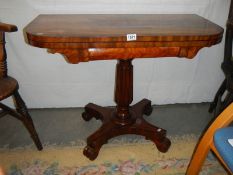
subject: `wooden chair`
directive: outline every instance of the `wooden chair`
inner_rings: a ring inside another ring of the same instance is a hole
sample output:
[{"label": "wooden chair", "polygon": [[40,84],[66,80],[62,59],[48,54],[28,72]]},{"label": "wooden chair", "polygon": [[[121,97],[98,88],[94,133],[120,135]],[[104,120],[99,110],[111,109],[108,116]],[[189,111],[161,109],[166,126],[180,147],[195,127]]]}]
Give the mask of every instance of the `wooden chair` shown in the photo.
[{"label": "wooden chair", "polygon": [[[232,51],[233,31],[233,3],[231,0],[231,3],[228,17],[226,29],[225,41],[224,60],[221,66],[222,69],[225,75],[225,78],[222,83],[220,87],[217,92],[213,101],[210,105],[209,111],[211,114],[214,110],[215,112],[215,116],[218,116],[232,101],[233,103],[233,64]],[[223,100],[223,96],[225,93],[226,95]]]},{"label": "wooden chair", "polygon": [[228,125],[233,121],[233,103],[231,103],[213,122],[204,134],[201,139],[194,152],[186,173],[186,175],[198,175],[209,151],[213,151],[222,164],[230,174],[233,174],[233,147],[228,143],[228,139],[233,137],[233,127],[229,127]]},{"label": "wooden chair", "polygon": [[5,171],[4,171],[3,167],[0,166],[0,175],[5,175]]},{"label": "wooden chair", "polygon": [[17,80],[7,75],[7,62],[6,60],[7,58],[5,46],[5,32],[13,32],[17,31],[17,27],[14,25],[7,24],[3,23],[0,22],[0,99],[1,101],[11,96],[14,98],[15,106],[16,106],[16,110],[13,109],[1,103],[0,104],[0,108],[2,109],[0,112],[0,118],[6,115],[7,114],[9,114],[21,121],[29,132],[38,150],[42,150],[42,145],[37,134],[36,130],[35,130],[33,122],[30,115],[29,114],[26,106],[18,91],[19,87]]}]

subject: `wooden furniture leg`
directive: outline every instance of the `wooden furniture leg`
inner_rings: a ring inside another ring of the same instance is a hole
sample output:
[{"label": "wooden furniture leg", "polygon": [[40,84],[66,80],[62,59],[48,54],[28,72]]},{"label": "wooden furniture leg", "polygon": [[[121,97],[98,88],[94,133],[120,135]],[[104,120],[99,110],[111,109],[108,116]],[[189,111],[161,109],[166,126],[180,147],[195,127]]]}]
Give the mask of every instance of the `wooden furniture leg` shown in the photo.
[{"label": "wooden furniture leg", "polygon": [[82,115],[83,119],[87,121],[93,118],[93,117],[102,121],[102,126],[95,132],[87,138],[87,145],[83,152],[90,160],[94,160],[98,155],[99,151],[103,144],[107,143],[108,140],[116,136],[127,134],[133,134],[145,136],[145,138],[154,142],[160,152],[165,152],[169,149],[171,142],[166,136],[166,130],[150,124],[143,119],[143,114],[150,115],[152,111],[151,101],[144,99],[132,106],[130,106],[133,99],[133,69],[132,60],[119,60],[116,69],[115,101],[117,105],[116,108],[109,108],[103,107],[90,103],[85,106],[85,111]]},{"label": "wooden furniture leg", "polygon": [[233,99],[233,92],[231,91],[229,91],[226,96],[223,102],[222,103],[220,110],[221,110],[218,114],[224,110],[228,105],[232,103]]},{"label": "wooden furniture leg", "polygon": [[226,86],[227,80],[225,79],[222,83],[217,92],[213,101],[214,102],[211,102],[209,109],[209,111],[211,114],[214,110],[214,108],[215,110],[218,104],[218,100],[220,96],[221,98],[223,94],[226,90]]},{"label": "wooden furniture leg", "polygon": [[2,103],[0,103],[0,107],[2,110],[0,114],[0,118],[6,115],[7,114],[9,114],[22,122],[23,124],[29,132],[31,137],[33,140],[38,150],[42,150],[43,148],[37,133],[36,131],[31,117],[24,102],[19,93],[17,89],[12,95],[15,101],[16,110],[13,109],[7,106]]},{"label": "wooden furniture leg", "polygon": [[[232,89],[227,89],[228,85],[227,87],[227,79],[225,79],[222,83],[216,94],[214,99],[212,103],[210,104],[209,111],[211,114],[214,110],[214,116],[218,116],[233,100],[233,94]],[[223,95],[227,90],[227,93],[224,99],[222,101],[222,97]]]},{"label": "wooden furniture leg", "polygon": [[29,132],[35,144],[38,149],[38,150],[42,150],[43,148],[38,136],[37,132],[36,131],[32,120],[30,114],[29,114],[26,106],[17,89],[13,95],[13,96],[15,100],[16,107],[16,111],[21,115],[20,119]]}]

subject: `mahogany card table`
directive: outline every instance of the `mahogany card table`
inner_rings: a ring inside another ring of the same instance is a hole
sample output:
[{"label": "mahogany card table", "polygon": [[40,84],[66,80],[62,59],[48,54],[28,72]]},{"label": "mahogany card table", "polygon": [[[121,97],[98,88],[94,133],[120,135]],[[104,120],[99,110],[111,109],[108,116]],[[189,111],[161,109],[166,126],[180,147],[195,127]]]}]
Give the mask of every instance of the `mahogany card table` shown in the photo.
[{"label": "mahogany card table", "polygon": [[144,99],[134,105],[130,105],[133,99],[133,69],[132,60],[136,58],[148,58],[175,57],[193,58],[201,48],[211,46],[221,42],[223,34],[223,29],[219,26],[202,17],[192,14],[93,14],[54,14],[50,15],[40,15],[34,19],[31,23],[26,26],[25,30],[27,42],[31,45],[36,47],[45,48],[51,53],[59,53],[63,55],[69,63],[76,64],[80,62],[84,62],[102,60],[110,60],[117,59],[115,83],[115,98],[116,108],[103,107],[90,103],[85,106],[85,110],[82,115],[83,119],[87,121],[93,118],[103,121],[101,127],[87,138],[87,144],[83,152],[90,160],[94,160],[98,155],[100,148],[110,139],[116,136],[127,134],[133,134],[140,135],[154,142],[159,151],[163,152],[167,152],[171,144],[170,140],[166,137],[166,130],[148,123],[143,117],[143,115],[149,116],[152,111],[151,100]]}]

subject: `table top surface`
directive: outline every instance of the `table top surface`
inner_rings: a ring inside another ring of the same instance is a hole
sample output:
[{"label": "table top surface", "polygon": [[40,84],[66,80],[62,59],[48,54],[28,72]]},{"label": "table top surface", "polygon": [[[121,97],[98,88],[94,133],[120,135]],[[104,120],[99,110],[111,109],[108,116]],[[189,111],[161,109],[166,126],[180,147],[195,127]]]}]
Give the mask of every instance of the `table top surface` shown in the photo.
[{"label": "table top surface", "polygon": [[180,57],[193,58],[201,48],[211,46],[221,42],[224,30],[219,26],[204,18],[193,14],[97,14],[54,14],[50,15],[40,15],[33,20],[24,30],[29,44],[36,47],[47,48],[50,53],[60,53],[65,56],[68,62],[73,63],[77,63],[85,61],[108,59],[121,59],[144,58],[169,57]]},{"label": "table top surface", "polygon": [[59,14],[53,15],[40,15],[33,20],[25,29],[25,31],[29,40],[44,42],[123,42],[127,41],[127,34],[136,34],[137,36],[136,41],[157,41],[161,42],[166,41],[195,41],[215,39],[222,37],[223,29],[219,26],[202,17],[192,14],[119,14],[69,14],[63,15]]}]

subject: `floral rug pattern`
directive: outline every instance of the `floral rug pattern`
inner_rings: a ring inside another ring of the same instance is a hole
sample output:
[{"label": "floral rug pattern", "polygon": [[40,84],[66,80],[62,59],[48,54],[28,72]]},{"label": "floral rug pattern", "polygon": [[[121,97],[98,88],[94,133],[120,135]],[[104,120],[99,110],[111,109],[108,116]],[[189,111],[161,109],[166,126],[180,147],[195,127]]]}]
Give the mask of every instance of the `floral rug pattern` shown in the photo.
[{"label": "floral rug pattern", "polygon": [[[171,138],[172,145],[171,146],[167,153],[163,153],[159,152],[154,144],[150,142],[139,141],[135,143],[125,144],[123,142],[111,145],[103,146],[97,158],[93,161],[91,161],[83,155],[83,146],[78,145],[62,146],[53,145],[45,146],[42,151],[38,151],[34,148],[24,148],[14,149],[4,148],[0,149],[0,166],[2,166],[7,173],[7,175],[184,175],[197,142],[197,137],[188,135],[183,137]],[[212,154],[209,154],[201,172],[200,175],[225,175],[226,173],[216,160]]]},{"label": "floral rug pattern", "polygon": [[[141,161],[137,161],[133,159],[125,161],[119,161],[118,163],[106,162],[100,165],[92,164],[86,166],[78,167],[80,166],[68,167],[59,167],[59,163],[55,162],[51,164],[38,160],[31,163],[25,163],[22,167],[18,167],[15,165],[11,166],[8,172],[9,175],[151,175],[157,174],[156,171],[163,172],[174,170],[184,171],[179,173],[165,174],[168,175],[182,175],[184,174],[189,161],[188,159],[173,159],[165,160],[160,160],[150,164],[145,163]],[[208,163],[204,167],[200,175],[209,175],[224,174],[224,170],[218,166],[217,166],[215,161],[208,160]]]}]

